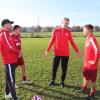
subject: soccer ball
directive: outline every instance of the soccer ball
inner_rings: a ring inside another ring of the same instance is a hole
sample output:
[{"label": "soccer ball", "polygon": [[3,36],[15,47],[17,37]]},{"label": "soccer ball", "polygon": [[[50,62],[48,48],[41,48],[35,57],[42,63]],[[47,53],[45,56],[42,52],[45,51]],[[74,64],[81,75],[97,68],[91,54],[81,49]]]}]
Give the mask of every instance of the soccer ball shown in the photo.
[{"label": "soccer ball", "polygon": [[39,96],[34,96],[33,95],[32,100],[41,100],[43,99]]}]

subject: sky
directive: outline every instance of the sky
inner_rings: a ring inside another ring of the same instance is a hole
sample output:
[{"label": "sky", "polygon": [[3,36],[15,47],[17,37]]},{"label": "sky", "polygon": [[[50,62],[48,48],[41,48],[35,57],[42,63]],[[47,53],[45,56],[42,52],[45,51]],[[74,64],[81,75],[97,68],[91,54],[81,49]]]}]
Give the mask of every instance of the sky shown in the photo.
[{"label": "sky", "polygon": [[15,23],[13,24],[19,24],[21,26],[31,27],[32,26],[38,25],[38,19],[39,21],[39,25],[44,26],[55,26],[61,24],[62,20],[64,17],[68,17],[70,20],[70,26],[77,25],[83,26],[84,24],[88,24],[99,25],[100,27],[100,0],[0,0],[0,21],[1,23],[2,19],[6,19],[7,18],[14,21]]}]

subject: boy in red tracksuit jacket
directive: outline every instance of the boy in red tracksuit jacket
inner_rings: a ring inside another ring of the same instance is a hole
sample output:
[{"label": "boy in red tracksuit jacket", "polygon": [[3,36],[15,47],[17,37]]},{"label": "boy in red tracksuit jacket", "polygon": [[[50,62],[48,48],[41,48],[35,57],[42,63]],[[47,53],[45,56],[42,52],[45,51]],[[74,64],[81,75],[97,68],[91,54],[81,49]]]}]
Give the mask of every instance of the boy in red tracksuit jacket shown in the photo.
[{"label": "boy in red tracksuit jacket", "polygon": [[86,92],[88,83],[90,83],[91,87],[91,90],[87,98],[86,99],[86,100],[90,100],[94,98],[94,95],[96,91],[96,80],[98,68],[99,51],[99,47],[96,39],[93,35],[93,26],[90,24],[86,24],[88,25],[85,25],[83,29],[84,33],[87,37],[86,38],[85,47],[84,54],[85,52],[84,57],[83,72],[83,76],[84,80],[83,78],[82,92]]},{"label": "boy in red tracksuit jacket", "polygon": [[6,77],[6,86],[5,90],[6,92],[5,97],[6,99],[11,98],[13,98],[13,100],[18,100],[16,95],[15,88],[15,72],[16,64],[15,64],[17,60],[17,55],[21,53],[20,52],[19,50],[12,47],[13,44],[12,43],[9,38],[10,38],[10,34],[9,31],[10,31],[12,27],[11,24],[13,24],[13,22],[7,19],[4,19],[1,23],[2,27],[3,27],[0,32],[0,51],[3,63],[5,68],[3,69],[5,69]]},{"label": "boy in red tracksuit jacket", "polygon": [[[20,35],[21,31],[21,27],[19,25],[15,25],[13,28],[13,32],[10,39],[14,44],[14,48],[15,48],[21,51],[21,33]],[[22,83],[33,83],[30,81],[26,80],[26,76],[25,65],[24,60],[22,54],[21,57],[17,56],[17,60],[16,64],[17,68],[19,66],[21,66],[22,79]],[[16,88],[19,86],[15,85]]]},{"label": "boy in red tracksuit jacket", "polygon": [[61,61],[62,72],[61,81],[61,87],[64,87],[64,82],[66,75],[67,68],[68,64],[69,56],[69,41],[71,44],[78,56],[80,55],[79,51],[75,43],[74,44],[74,40],[73,40],[71,32],[68,28],[69,20],[68,18],[64,18],[62,24],[62,26],[54,29],[52,36],[52,37],[49,44],[47,49],[45,53],[46,58],[47,57],[50,50],[53,45],[54,45],[54,51],[53,49],[54,57],[52,67],[53,67],[52,72],[52,80],[49,84],[49,86],[54,86],[55,84],[56,73],[60,62]]}]

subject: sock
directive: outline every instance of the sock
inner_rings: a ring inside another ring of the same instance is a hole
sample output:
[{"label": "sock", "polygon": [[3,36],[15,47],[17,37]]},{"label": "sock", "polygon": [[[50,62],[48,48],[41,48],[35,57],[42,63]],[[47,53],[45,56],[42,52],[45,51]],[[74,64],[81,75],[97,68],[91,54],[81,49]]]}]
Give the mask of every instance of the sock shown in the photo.
[{"label": "sock", "polygon": [[23,76],[22,79],[24,81],[26,81],[26,76]]},{"label": "sock", "polygon": [[90,96],[94,96],[95,92],[96,91],[91,91],[89,95]]},{"label": "sock", "polygon": [[86,91],[87,90],[87,86],[84,86],[83,84],[82,89],[84,91]]},{"label": "sock", "polygon": [[96,91],[96,89],[95,89],[91,91],[89,95],[90,96],[94,96],[94,95]]}]

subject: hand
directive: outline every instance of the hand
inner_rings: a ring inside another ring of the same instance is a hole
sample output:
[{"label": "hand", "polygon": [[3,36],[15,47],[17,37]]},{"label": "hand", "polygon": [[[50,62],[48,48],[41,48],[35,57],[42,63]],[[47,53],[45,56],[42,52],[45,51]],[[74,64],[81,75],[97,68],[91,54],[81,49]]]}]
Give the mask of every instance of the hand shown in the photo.
[{"label": "hand", "polygon": [[90,64],[95,64],[95,61],[91,60],[87,62]]},{"label": "hand", "polygon": [[16,43],[16,46],[20,46],[20,43]]},{"label": "hand", "polygon": [[45,57],[48,61],[49,60],[48,53],[48,51],[46,51],[45,53]]},{"label": "hand", "polygon": [[81,55],[80,52],[77,52],[77,55],[80,59]]},{"label": "hand", "polygon": [[18,55],[18,58],[22,57],[22,53],[21,51]]}]

